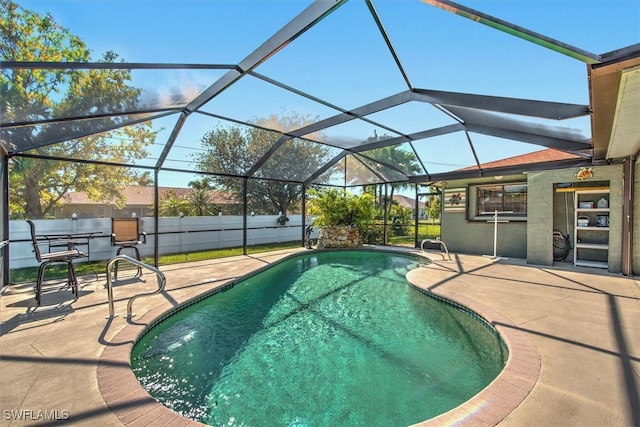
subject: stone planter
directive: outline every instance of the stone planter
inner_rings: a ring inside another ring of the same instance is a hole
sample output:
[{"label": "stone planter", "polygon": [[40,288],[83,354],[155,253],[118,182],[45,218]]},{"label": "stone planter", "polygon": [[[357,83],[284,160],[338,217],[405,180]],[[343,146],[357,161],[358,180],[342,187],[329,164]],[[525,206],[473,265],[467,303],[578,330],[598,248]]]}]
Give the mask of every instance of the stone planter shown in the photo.
[{"label": "stone planter", "polygon": [[321,227],[319,231],[319,235],[317,243],[317,249],[334,248],[353,248],[362,245],[362,240],[357,228],[350,226],[334,226],[330,227]]}]

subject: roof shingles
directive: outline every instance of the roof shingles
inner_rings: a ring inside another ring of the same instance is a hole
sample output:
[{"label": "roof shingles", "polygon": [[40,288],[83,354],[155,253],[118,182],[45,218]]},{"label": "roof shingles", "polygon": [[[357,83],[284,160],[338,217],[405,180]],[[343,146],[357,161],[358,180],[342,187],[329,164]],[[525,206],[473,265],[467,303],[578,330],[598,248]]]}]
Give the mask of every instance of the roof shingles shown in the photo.
[{"label": "roof shingles", "polygon": [[[489,169],[505,167],[518,166],[530,164],[549,162],[567,160],[573,160],[582,158],[578,155],[555,149],[550,148],[522,155],[510,157],[494,161],[481,164],[480,168],[484,170]],[[461,171],[470,170],[476,170],[477,166],[462,168]]]}]

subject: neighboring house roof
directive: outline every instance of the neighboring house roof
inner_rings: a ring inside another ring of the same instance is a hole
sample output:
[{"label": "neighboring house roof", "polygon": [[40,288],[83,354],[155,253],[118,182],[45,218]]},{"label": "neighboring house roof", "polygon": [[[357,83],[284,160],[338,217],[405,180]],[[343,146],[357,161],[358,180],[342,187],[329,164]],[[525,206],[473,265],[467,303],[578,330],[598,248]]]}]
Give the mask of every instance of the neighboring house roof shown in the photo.
[{"label": "neighboring house roof", "polygon": [[[403,195],[394,195],[393,198],[400,206],[410,209],[415,209],[415,199],[413,199]],[[423,202],[419,202],[419,208],[422,208],[421,209],[425,207],[425,203]]]},{"label": "neighboring house roof", "polygon": [[[129,186],[124,189],[123,193],[126,198],[127,205],[154,205],[154,187],[138,186]],[[65,197],[65,204],[103,204],[105,202],[90,200],[86,192],[70,192]],[[209,190],[210,202],[217,204],[229,204],[236,203],[236,199],[230,194],[226,192],[218,190]],[[186,196],[192,189],[167,187],[158,187],[159,197],[161,200],[167,193],[172,192],[179,196]]]},{"label": "neighboring house roof", "polygon": [[[488,169],[523,165],[556,161],[581,159],[581,156],[556,149],[550,148],[522,155],[510,157],[494,161],[481,164],[480,168],[484,170]],[[468,168],[459,169],[460,171],[471,170],[477,170],[477,166],[466,167]]]}]

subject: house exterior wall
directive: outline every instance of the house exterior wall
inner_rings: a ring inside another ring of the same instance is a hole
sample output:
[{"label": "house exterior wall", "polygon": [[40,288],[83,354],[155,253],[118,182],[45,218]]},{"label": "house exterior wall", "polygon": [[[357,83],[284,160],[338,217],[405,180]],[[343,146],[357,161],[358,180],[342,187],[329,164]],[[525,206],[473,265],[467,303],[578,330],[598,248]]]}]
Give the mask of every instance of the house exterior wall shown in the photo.
[{"label": "house exterior wall", "polygon": [[70,219],[74,212],[79,219],[98,218],[125,217],[130,217],[134,211],[138,217],[151,216],[153,211],[151,207],[146,206],[127,205],[125,209],[121,210],[117,210],[111,205],[106,203],[102,204],[93,203],[87,204],[66,203],[62,207],[55,210],[54,215],[54,219]]},{"label": "house exterior wall", "polygon": [[[454,181],[448,183],[444,190],[443,211],[441,218],[441,239],[447,244],[449,251],[480,255],[494,255],[494,240],[495,224],[490,218],[479,220],[467,220],[464,211],[468,212],[468,217],[472,219],[476,206],[476,195],[472,186],[467,195],[465,188],[470,181]],[[526,258],[527,222],[511,218],[508,222],[499,222],[497,226],[497,234],[495,251],[497,256],[519,258]],[[472,180],[473,185],[525,182],[526,178],[523,174],[517,176],[505,177],[499,182],[493,178],[482,180]],[[464,200],[458,205],[453,205],[450,198],[452,194],[458,195],[462,193]]]},{"label": "house exterior wall", "polygon": [[[579,182],[576,176],[578,168],[534,172],[528,173],[528,188],[527,257],[528,264],[553,265],[554,200],[558,200],[554,196],[554,184],[559,183]],[[620,272],[621,267],[622,207],[622,165],[608,165],[606,166],[594,166],[591,181],[609,181],[610,193],[610,220],[608,261],[610,272]],[[573,219],[570,226],[573,227]]]},{"label": "house exterior wall", "polygon": [[[464,212],[444,213],[441,220],[441,238],[446,244],[450,252],[483,255],[493,255],[494,249],[494,224],[485,222],[466,222]],[[526,258],[527,222],[509,222],[507,223],[498,223],[496,255],[505,257]]]},{"label": "house exterior wall", "polygon": [[[543,265],[553,265],[553,231],[557,230],[569,235],[572,243],[574,232],[574,219],[573,194],[554,192],[554,184],[581,182],[575,177],[580,168],[530,172],[525,176],[505,177],[505,181],[510,180],[527,179],[527,221],[513,221],[498,224],[496,256],[523,258],[530,264]],[[447,191],[446,187],[443,205],[441,238],[452,252],[489,255],[493,254],[494,225],[490,222],[468,221],[465,217],[465,210],[469,213],[475,212],[475,194],[464,194],[471,200],[465,200],[464,207],[457,209],[447,209]],[[608,262],[610,272],[617,273],[621,272],[622,250],[622,203],[623,199],[622,172],[622,165],[593,166],[593,177],[580,183],[588,186],[590,181],[597,182],[608,181],[610,189],[610,220]],[[632,265],[634,274],[640,274],[640,166],[637,162],[635,166],[634,185],[633,255]],[[467,185],[493,184],[497,182],[491,179],[475,180],[448,182],[447,188],[465,189]],[[573,261],[573,250],[565,260],[569,262]]]}]

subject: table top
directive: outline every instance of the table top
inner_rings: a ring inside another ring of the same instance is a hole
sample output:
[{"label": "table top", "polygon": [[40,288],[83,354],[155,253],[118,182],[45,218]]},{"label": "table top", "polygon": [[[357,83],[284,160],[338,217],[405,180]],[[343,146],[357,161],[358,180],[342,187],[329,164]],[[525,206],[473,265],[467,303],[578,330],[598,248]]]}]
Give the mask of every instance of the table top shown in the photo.
[{"label": "table top", "polygon": [[49,240],[54,239],[67,238],[71,239],[76,238],[91,238],[104,232],[100,231],[91,232],[89,231],[82,231],[80,232],[62,232],[41,234],[37,236]]}]

